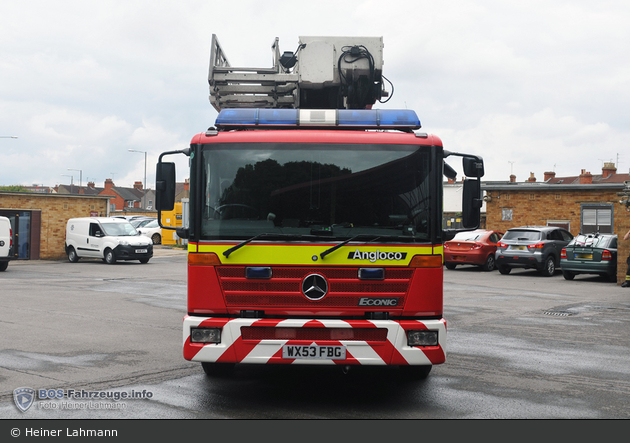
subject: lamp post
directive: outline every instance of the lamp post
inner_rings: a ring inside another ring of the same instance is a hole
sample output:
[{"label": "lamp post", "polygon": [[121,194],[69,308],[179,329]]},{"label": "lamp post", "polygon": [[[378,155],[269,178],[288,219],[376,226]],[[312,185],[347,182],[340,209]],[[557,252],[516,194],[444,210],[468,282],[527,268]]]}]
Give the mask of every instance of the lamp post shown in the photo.
[{"label": "lamp post", "polygon": [[146,198],[145,200],[146,192],[146,176],[147,156],[147,152],[138,150],[128,149],[129,152],[133,152],[144,153],[144,175],[143,190],[142,205],[142,209],[146,209]]},{"label": "lamp post", "polygon": [[76,171],[80,172],[80,189],[82,186],[82,170],[76,169],[70,169],[69,167],[68,171]]}]

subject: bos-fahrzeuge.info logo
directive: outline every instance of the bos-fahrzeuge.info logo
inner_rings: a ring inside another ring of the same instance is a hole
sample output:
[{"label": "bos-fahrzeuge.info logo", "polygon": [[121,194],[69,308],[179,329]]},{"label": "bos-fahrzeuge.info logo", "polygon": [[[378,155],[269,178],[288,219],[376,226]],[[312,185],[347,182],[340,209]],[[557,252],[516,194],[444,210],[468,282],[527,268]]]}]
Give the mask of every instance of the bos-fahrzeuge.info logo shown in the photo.
[{"label": "bos-fahrzeuge.info logo", "polygon": [[22,387],[14,390],[13,395],[15,404],[20,411],[25,412],[35,404],[37,399],[45,401],[37,401],[37,408],[54,410],[65,409],[69,410],[86,409],[126,409],[126,403],[120,400],[143,399],[149,399],[153,397],[153,392],[145,390],[139,391],[134,390],[126,391],[90,391],[82,389],[42,389],[36,390],[29,387]]}]

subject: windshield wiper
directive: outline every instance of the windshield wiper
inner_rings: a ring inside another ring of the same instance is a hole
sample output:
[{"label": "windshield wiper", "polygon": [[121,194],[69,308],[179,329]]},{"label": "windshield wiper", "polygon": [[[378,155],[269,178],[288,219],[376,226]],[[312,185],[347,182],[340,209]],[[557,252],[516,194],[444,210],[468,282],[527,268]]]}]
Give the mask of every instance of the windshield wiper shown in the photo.
[{"label": "windshield wiper", "polygon": [[301,238],[312,238],[318,236],[308,235],[292,234],[270,233],[260,233],[230,248],[223,252],[223,255],[227,258],[233,252],[239,249],[249,243],[257,239],[264,237],[279,237],[284,238],[288,237]]}]

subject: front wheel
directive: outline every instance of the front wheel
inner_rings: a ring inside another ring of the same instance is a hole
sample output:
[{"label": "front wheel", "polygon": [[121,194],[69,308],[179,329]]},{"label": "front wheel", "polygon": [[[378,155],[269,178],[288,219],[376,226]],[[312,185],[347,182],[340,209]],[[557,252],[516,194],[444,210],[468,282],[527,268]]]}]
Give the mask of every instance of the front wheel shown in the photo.
[{"label": "front wheel", "polygon": [[156,233],[151,237],[151,238],[154,245],[158,245],[161,244],[161,235]]},{"label": "front wheel", "polygon": [[108,248],[105,252],[104,259],[107,264],[115,264],[116,262],[116,258],[114,253],[113,250],[109,249]]},{"label": "front wheel", "polygon": [[575,276],[575,273],[570,271],[564,271],[563,269],[562,273],[565,280],[573,280]]},{"label": "front wheel", "polygon": [[454,270],[455,269],[457,265],[453,263],[447,263],[449,262],[445,263],[445,267],[450,270]]},{"label": "front wheel", "polygon": [[139,259],[139,260],[141,264],[145,264],[149,262],[149,259],[147,258],[143,259]]},{"label": "front wheel", "polygon": [[411,366],[400,366],[399,368],[403,377],[411,379],[422,380],[426,379],[429,375],[433,366],[431,365],[427,365],[415,366],[409,365]]},{"label": "front wheel", "polygon": [[4,261],[0,262],[0,272],[5,272],[8,267],[8,261]]},{"label": "front wheel", "polygon": [[226,376],[231,375],[234,369],[235,365],[234,363],[218,363],[202,362],[201,364],[203,369],[207,376],[213,377],[218,376]]},{"label": "front wheel", "polygon": [[508,266],[502,265],[504,266],[499,266],[498,269],[500,273],[500,274],[505,275],[509,274],[511,272],[511,268]]}]

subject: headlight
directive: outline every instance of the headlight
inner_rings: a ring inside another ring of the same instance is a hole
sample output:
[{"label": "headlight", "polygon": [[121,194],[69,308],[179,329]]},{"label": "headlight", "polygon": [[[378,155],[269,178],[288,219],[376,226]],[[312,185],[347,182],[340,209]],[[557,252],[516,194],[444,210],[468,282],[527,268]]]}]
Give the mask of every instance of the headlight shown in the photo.
[{"label": "headlight", "polygon": [[408,342],[408,346],[438,346],[438,331],[420,330],[408,330],[407,333]]},{"label": "headlight", "polygon": [[221,329],[217,328],[191,328],[190,337],[192,343],[221,343]]}]

